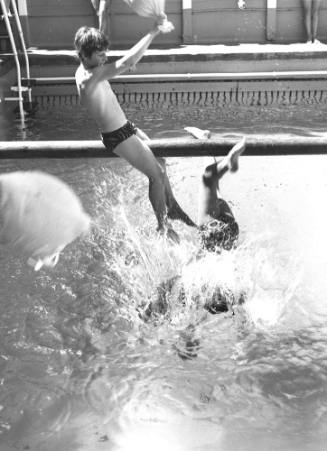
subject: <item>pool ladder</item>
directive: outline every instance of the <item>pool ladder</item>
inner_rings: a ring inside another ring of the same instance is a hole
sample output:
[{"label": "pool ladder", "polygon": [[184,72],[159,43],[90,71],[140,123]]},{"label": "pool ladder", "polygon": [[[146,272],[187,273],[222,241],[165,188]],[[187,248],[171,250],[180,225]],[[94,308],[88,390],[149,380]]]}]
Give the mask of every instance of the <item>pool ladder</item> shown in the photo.
[{"label": "pool ladder", "polygon": [[[25,129],[25,116],[23,92],[27,92],[28,98],[28,104],[32,106],[32,97],[31,86],[22,86],[22,81],[21,68],[14,36],[12,29],[10,18],[14,16],[25,60],[26,74],[27,81],[30,79],[30,68],[29,61],[22,28],[16,3],[16,0],[0,0],[0,3],[2,11],[2,17],[5,23],[13,54],[15,60],[17,75],[17,86],[11,87],[11,90],[18,93],[18,95],[14,97],[6,97],[2,99],[5,101],[18,101],[19,105],[19,114],[22,128]],[[13,14],[10,12],[12,7]]]}]

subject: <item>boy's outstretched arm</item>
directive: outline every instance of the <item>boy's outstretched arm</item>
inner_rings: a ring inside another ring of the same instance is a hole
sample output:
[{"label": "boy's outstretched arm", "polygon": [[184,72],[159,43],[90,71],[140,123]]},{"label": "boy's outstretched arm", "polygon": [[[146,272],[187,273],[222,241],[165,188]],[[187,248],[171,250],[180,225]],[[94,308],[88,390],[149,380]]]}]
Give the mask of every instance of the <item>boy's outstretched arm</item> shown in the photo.
[{"label": "boy's outstretched arm", "polygon": [[146,35],[124,55],[125,56],[118,60],[113,64],[105,65],[97,70],[102,72],[98,76],[99,79],[106,80],[114,77],[122,73],[136,65],[136,64],[142,57],[155,37],[160,34],[159,25],[161,24],[157,24],[153,30],[152,30]]},{"label": "boy's outstretched arm", "polygon": [[157,24],[156,27],[152,30],[127,52],[124,57],[118,60],[115,64],[116,68],[120,73],[128,69],[133,66],[135,66],[142,57],[155,37],[160,33],[160,32]]}]

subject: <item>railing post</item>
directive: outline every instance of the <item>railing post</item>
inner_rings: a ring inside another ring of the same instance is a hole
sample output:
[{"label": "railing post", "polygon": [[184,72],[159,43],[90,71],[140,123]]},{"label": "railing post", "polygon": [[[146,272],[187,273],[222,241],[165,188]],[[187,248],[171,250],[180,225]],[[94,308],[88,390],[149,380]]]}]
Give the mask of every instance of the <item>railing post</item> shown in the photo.
[{"label": "railing post", "polygon": [[[29,60],[27,52],[25,40],[24,35],[22,28],[20,19],[19,14],[16,3],[16,0],[11,0],[12,7],[14,12],[14,15],[18,32],[20,39],[25,61],[26,78],[30,80],[30,69]],[[32,87],[28,86],[28,99],[31,105],[32,101],[32,97],[31,88]]]},{"label": "railing post", "polygon": [[192,0],[182,0],[182,24],[183,34],[182,38],[183,44],[192,44],[193,42],[193,36],[192,15]]},{"label": "railing post", "polygon": [[21,80],[21,69],[15,40],[9,18],[11,16],[10,9],[10,5],[16,0],[12,0],[5,2],[5,0],[0,0],[0,3],[7,31],[9,37],[16,66],[17,77],[18,97],[14,100],[18,100],[19,104],[19,110],[20,114],[21,126],[24,131],[25,128],[25,115],[23,105],[23,98]]},{"label": "railing post", "polygon": [[267,14],[266,37],[268,41],[274,41],[276,37],[277,17],[277,0],[267,0]]}]

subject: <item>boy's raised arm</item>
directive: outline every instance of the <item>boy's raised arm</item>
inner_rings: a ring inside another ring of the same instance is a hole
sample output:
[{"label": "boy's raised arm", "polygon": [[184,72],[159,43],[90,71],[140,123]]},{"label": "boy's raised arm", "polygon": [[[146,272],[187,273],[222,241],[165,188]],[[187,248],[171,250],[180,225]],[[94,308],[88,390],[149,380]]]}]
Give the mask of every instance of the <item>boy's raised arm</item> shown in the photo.
[{"label": "boy's raised arm", "polygon": [[103,79],[107,79],[112,78],[124,72],[137,64],[144,54],[153,40],[160,32],[158,25],[152,30],[146,35],[136,44],[121,58],[113,64],[102,66],[101,77]]},{"label": "boy's raised arm", "polygon": [[137,64],[137,63],[142,57],[155,37],[160,33],[157,25],[153,30],[152,30],[127,52],[125,56],[116,62],[116,66],[117,70],[125,70]]}]

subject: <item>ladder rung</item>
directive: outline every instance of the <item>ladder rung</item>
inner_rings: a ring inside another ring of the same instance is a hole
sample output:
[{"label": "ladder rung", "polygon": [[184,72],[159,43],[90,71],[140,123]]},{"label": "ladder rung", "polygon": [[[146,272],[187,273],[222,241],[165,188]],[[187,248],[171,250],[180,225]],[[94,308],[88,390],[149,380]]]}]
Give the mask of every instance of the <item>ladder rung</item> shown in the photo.
[{"label": "ladder rung", "polygon": [[[16,86],[12,86],[10,89],[15,92],[19,92],[19,88]],[[24,86],[21,86],[21,91],[24,92],[28,91],[29,88]]]},{"label": "ladder rung", "polygon": [[23,101],[23,98],[17,97],[7,97],[3,98],[3,101]]},{"label": "ladder rung", "polygon": [[[9,19],[10,18],[14,16],[13,15],[12,13],[8,11],[7,15]],[[4,20],[5,15],[3,13],[1,16],[0,14],[0,19],[3,20]]]}]

